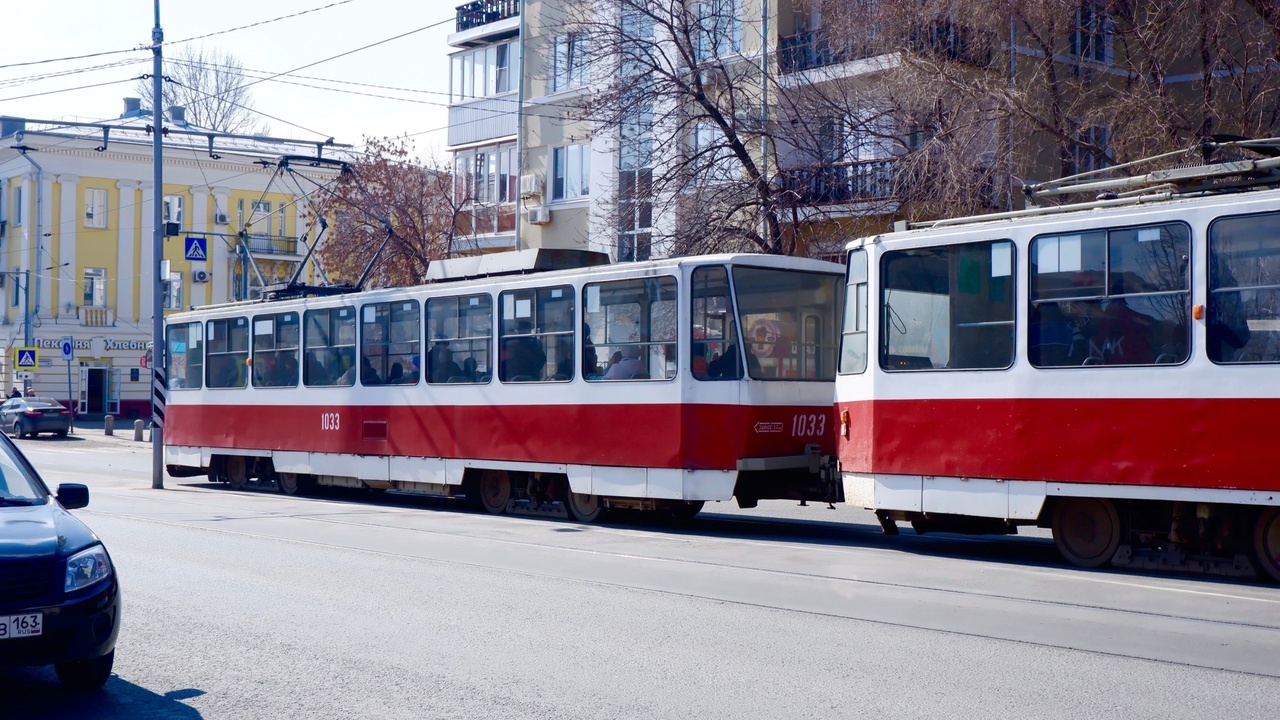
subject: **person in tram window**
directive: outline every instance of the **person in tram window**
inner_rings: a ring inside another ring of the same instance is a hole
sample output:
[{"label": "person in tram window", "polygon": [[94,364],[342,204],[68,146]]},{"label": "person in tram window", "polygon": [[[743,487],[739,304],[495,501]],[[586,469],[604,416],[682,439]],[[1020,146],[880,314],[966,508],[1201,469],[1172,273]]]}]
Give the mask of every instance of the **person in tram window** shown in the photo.
[{"label": "person in tram window", "polygon": [[641,350],[637,345],[626,345],[620,351],[620,358],[618,362],[612,365],[604,376],[604,380],[612,380],[631,379],[645,371],[640,360]]},{"label": "person in tram window", "polygon": [[706,355],[706,347],[704,343],[693,343],[692,348],[692,356],[691,371],[694,377],[699,378],[705,378],[709,377],[708,362]]},{"label": "person in tram window", "polygon": [[411,358],[411,369],[409,373],[405,375],[403,382],[407,384],[417,384],[420,378],[420,357],[416,355]]},{"label": "person in tram window", "polygon": [[370,362],[368,356],[361,355],[361,383],[367,385],[376,385],[381,383],[381,378]]},{"label": "person in tram window", "polygon": [[474,357],[466,357],[462,363],[463,377],[469,382],[474,382],[481,381],[478,371],[478,363]]},{"label": "person in tram window", "polygon": [[457,378],[462,378],[464,374],[460,366],[454,361],[452,349],[447,341],[436,343],[429,356],[430,378],[431,383],[439,383],[458,382]]},{"label": "person in tram window", "polygon": [[583,363],[582,372],[584,377],[600,374],[597,354],[591,338],[591,329],[589,325],[585,323],[583,325]]},{"label": "person in tram window", "polygon": [[292,386],[297,384],[298,380],[298,364],[296,358],[291,354],[285,356],[278,366],[279,372],[277,379],[276,385],[281,386]]},{"label": "person in tram window", "polygon": [[388,375],[387,380],[387,384],[399,384],[403,382],[404,376],[403,367],[400,362],[394,362]]}]

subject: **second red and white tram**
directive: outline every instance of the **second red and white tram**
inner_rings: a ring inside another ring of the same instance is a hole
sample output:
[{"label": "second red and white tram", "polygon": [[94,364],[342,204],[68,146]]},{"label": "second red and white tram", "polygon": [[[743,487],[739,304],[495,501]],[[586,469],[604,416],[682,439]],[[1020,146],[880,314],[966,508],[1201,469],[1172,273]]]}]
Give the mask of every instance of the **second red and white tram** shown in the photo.
[{"label": "second red and white tram", "polygon": [[1276,462],[1280,413],[1280,190],[1258,190],[1165,197],[1103,198],[1083,206],[892,233],[851,243],[836,408],[840,424],[839,459],[847,502],[875,510],[887,532],[896,532],[896,521],[910,521],[918,531],[1013,533],[1019,525],[1051,526],[1058,549],[1070,562],[1087,567],[1110,564],[1248,575],[1255,561],[1267,575],[1280,580],[1280,475]]},{"label": "second red and white tram", "polygon": [[821,261],[748,255],[723,255],[543,271],[539,267],[564,263],[564,254],[528,251],[433,263],[435,282],[423,286],[208,307],[167,318],[169,398],[164,440],[166,464],[173,475],[204,474],[238,487],[257,477],[291,493],[310,483],[468,497],[495,514],[522,508],[593,520],[608,506],[696,513],[706,501],[736,500],[745,507],[765,498],[840,500],[840,482],[820,468],[820,456],[834,454],[834,429],[830,423],[843,267]]}]

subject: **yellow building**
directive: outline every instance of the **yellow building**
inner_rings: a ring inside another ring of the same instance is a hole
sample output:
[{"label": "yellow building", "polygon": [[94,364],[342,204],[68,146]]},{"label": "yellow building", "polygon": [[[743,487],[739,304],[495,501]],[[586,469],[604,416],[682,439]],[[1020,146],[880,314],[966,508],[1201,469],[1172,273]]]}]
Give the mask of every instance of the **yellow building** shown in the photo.
[{"label": "yellow building", "polygon": [[[126,98],[123,116],[107,123],[112,129],[0,117],[0,349],[4,350],[0,376],[4,388],[29,386],[39,395],[75,401],[78,414],[149,417],[154,281],[151,117],[136,98]],[[183,108],[170,108],[166,123],[167,133],[163,151],[165,243],[168,281],[164,311],[255,297],[262,285],[287,280],[306,255],[310,195],[317,185],[276,178],[275,158],[285,153],[316,153],[315,144],[292,147],[245,138],[210,138],[186,123]],[[27,374],[15,366],[15,349],[29,345],[38,349],[38,365]],[[332,171],[307,168],[308,176],[323,182]],[[71,338],[72,358],[64,360],[63,338]],[[253,262],[244,262],[247,247]]]}]

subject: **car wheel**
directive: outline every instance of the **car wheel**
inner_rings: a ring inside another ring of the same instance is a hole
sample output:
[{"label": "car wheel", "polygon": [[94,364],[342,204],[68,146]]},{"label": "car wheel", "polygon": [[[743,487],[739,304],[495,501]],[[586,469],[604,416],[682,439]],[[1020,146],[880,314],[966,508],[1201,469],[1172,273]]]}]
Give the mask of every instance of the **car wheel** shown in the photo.
[{"label": "car wheel", "polygon": [[101,657],[88,660],[55,664],[55,670],[60,680],[65,687],[74,691],[91,691],[99,688],[110,678],[114,657],[114,651]]}]

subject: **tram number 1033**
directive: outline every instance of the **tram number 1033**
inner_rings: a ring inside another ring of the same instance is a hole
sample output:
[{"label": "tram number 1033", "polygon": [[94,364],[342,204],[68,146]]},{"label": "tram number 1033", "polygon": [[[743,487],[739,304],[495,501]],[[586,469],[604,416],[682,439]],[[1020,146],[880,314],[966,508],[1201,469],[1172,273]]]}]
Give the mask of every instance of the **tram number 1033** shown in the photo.
[{"label": "tram number 1033", "polygon": [[824,414],[799,414],[794,416],[793,415],[792,432],[793,437],[821,437],[826,431],[827,416]]},{"label": "tram number 1033", "polygon": [[322,431],[335,431],[340,429],[340,413],[322,413],[320,418],[321,428]]}]

